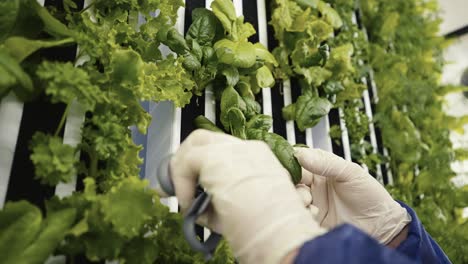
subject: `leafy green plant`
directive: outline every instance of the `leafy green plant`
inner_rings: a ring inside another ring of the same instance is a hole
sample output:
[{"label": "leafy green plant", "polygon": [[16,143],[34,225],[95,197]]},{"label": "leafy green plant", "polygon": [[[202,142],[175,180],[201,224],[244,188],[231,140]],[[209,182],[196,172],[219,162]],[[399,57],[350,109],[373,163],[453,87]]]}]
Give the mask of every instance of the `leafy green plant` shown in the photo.
[{"label": "leafy green plant", "polygon": [[[331,7],[320,1],[298,1],[276,0],[272,6],[273,14],[271,23],[275,30],[275,34],[280,46],[273,51],[280,65],[280,69],[273,72],[278,79],[298,78],[300,82],[303,94],[297,102],[283,109],[284,119],[294,120],[304,128],[313,126],[318,115],[314,114],[322,104],[316,98],[325,98],[342,109],[350,138],[352,157],[371,168],[386,160],[374,153],[371,145],[364,140],[368,130],[368,117],[359,111],[363,107],[359,99],[364,88],[359,81],[371,67],[374,71],[380,100],[377,106],[377,113],[374,120],[382,132],[384,146],[390,151],[390,165],[396,184],[388,187],[396,199],[401,199],[415,209],[431,235],[439,242],[454,263],[466,263],[467,242],[466,223],[460,216],[460,209],[468,205],[466,189],[455,189],[449,181],[454,175],[449,164],[456,159],[466,159],[466,153],[463,149],[453,150],[449,138],[449,129],[460,132],[467,119],[446,116],[442,110],[442,96],[449,91],[460,88],[440,86],[438,82],[443,64],[441,53],[446,44],[445,40],[437,35],[439,20],[435,1],[403,0],[390,2],[382,0],[361,1],[357,3],[353,0],[329,0]],[[361,18],[369,34],[369,42],[351,19],[358,5],[363,10]],[[337,140],[341,135],[341,129],[336,126],[331,128],[331,136]],[[305,109],[307,104],[314,105],[306,111],[298,114],[297,109]],[[323,56],[326,44],[330,50],[330,57]],[[330,80],[339,81],[329,85]]]},{"label": "leafy green plant", "polygon": [[[194,79],[198,85],[197,92],[201,91],[209,84],[213,84],[214,91],[220,104],[220,119],[223,129],[219,128],[209,120],[201,115],[194,120],[197,127],[219,132],[226,132],[243,139],[253,139],[265,141],[270,147],[284,167],[290,172],[293,182],[298,183],[301,178],[301,170],[298,162],[294,155],[293,147],[283,138],[276,134],[268,132],[272,124],[272,118],[261,114],[261,108],[254,95],[260,92],[260,88],[267,88],[273,86],[275,82],[271,70],[278,65],[274,57],[262,44],[249,42],[248,38],[256,32],[250,23],[244,23],[244,17],[237,17],[231,0],[215,0],[212,5],[212,12],[205,9],[195,9],[192,16],[193,22],[189,28],[185,38],[175,31],[169,34],[163,34],[162,39],[172,50],[181,56],[189,56],[186,54],[198,54],[202,56],[191,56],[197,59],[193,64],[198,66],[194,68],[190,65],[184,65],[187,71],[191,71]],[[203,75],[208,68],[211,75]],[[200,79],[200,75],[207,78]]]},{"label": "leafy green plant", "polygon": [[[301,130],[315,126],[323,116],[327,116],[331,108],[341,108],[344,114],[344,119],[350,138],[353,159],[374,169],[381,160],[372,147],[363,147],[364,144],[371,145],[364,139],[369,133],[369,121],[367,116],[363,113],[362,94],[366,87],[362,82],[362,78],[368,74],[369,67],[363,62],[367,60],[368,50],[368,44],[364,34],[358,27],[354,19],[356,2],[352,0],[338,0],[305,2],[280,0],[272,4],[273,14],[271,22],[275,30],[275,35],[279,41],[279,46],[273,51],[281,65],[281,69],[275,72],[277,78],[284,79],[295,78],[299,79],[302,94],[295,103],[284,107],[282,116],[286,120],[294,120]],[[341,130],[332,127],[331,134],[336,143],[341,144]],[[286,18],[281,14],[286,12],[292,19]],[[300,27],[294,26],[300,22]]]},{"label": "leafy green plant", "polygon": [[467,190],[454,188],[449,180],[455,175],[450,166],[456,157],[449,138],[449,129],[455,129],[465,122],[465,120],[446,116],[442,108],[443,102],[440,96],[451,89],[438,84],[443,64],[441,53],[446,44],[445,40],[437,35],[440,21],[437,15],[437,4],[433,1],[387,1],[375,0],[361,2],[363,21],[369,33],[370,50],[369,61],[375,72],[375,80],[378,87],[380,100],[377,106],[377,125],[381,128],[384,144],[390,150],[391,166],[396,185],[388,187],[396,198],[404,201],[414,208],[428,231],[441,246],[454,263],[468,263],[467,253],[468,237],[466,222],[461,221],[459,209],[468,206]]},{"label": "leafy green plant", "polygon": [[[194,41],[189,48],[183,47],[186,56],[169,56],[164,58],[157,47],[166,40],[161,37],[173,34],[177,9],[183,5],[182,1],[165,0],[157,1],[135,1],[131,0],[113,1],[95,0],[82,12],[73,1],[63,1],[65,12],[56,10],[52,13],[32,0],[15,0],[2,3],[0,43],[0,95],[4,96],[11,91],[21,100],[34,100],[38,97],[44,97],[52,103],[64,103],[67,107],[54,135],[37,132],[30,141],[31,159],[35,167],[35,176],[44,184],[52,186],[70,181],[77,173],[84,177],[85,189],[62,199],[55,197],[46,202],[46,213],[25,201],[8,202],[0,214],[0,252],[5,263],[42,263],[52,254],[62,254],[72,258],[77,255],[84,255],[91,261],[118,260],[122,263],[204,263],[203,256],[193,251],[182,236],[182,215],[172,213],[159,202],[159,197],[138,177],[141,160],[138,155],[141,148],[131,140],[130,126],[137,126],[141,133],[146,132],[151,117],[140,105],[140,100],[162,101],[170,100],[180,107],[188,104],[199,83],[193,80],[190,61],[199,60]],[[76,101],[87,117],[82,129],[82,141],[75,147],[65,144],[58,134],[62,129],[71,105]],[[75,66],[71,63],[46,60],[37,53],[40,49],[76,44],[80,49],[76,59],[80,64]],[[234,263],[234,258],[224,241],[211,263]],[[146,23],[138,27],[135,21],[138,13],[145,18]],[[85,160],[77,161],[76,152],[86,156]],[[150,15],[155,9],[160,11],[157,16]]]},{"label": "leafy green plant", "polygon": [[346,102],[359,99],[364,88],[360,82],[363,72],[357,62],[362,54],[365,47],[362,36],[356,26],[352,24],[350,15],[354,8],[347,3],[337,3],[334,8],[324,1],[305,1],[277,0],[272,3],[272,24],[275,32],[275,36],[279,42],[279,46],[274,49],[273,53],[279,62],[280,66],[274,73],[276,78],[283,80],[291,78],[298,78],[302,94],[293,105],[286,106],[283,110],[283,117],[287,120],[295,120],[300,130],[315,126],[323,116],[327,115],[332,107],[342,107]]}]

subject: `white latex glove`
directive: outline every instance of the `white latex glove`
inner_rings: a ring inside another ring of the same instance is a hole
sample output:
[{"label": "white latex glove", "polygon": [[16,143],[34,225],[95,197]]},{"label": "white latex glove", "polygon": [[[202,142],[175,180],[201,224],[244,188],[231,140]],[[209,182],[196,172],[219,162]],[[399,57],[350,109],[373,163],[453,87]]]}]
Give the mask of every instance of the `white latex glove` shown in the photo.
[{"label": "white latex glove", "polygon": [[191,205],[195,192],[196,185],[199,181],[207,193],[212,195],[211,207],[204,222],[213,230],[224,235],[241,263],[254,264],[277,264],[291,251],[301,246],[305,242],[325,232],[311,216],[308,211],[303,205],[300,197],[296,191],[288,173],[283,167],[266,144],[260,141],[245,141],[228,135],[202,130],[196,130],[182,144],[171,160],[171,172],[177,198],[183,211]]},{"label": "white latex glove", "polygon": [[[307,201],[311,201],[310,207],[314,206],[318,208],[316,219],[322,227],[330,229],[344,223],[352,224],[384,244],[389,243],[412,219],[405,209],[396,202],[392,198],[382,185],[357,164],[347,161],[331,153],[319,149],[297,148],[295,155],[303,168],[302,182],[297,187],[305,205],[307,206]],[[310,193],[306,191],[309,186]]]}]

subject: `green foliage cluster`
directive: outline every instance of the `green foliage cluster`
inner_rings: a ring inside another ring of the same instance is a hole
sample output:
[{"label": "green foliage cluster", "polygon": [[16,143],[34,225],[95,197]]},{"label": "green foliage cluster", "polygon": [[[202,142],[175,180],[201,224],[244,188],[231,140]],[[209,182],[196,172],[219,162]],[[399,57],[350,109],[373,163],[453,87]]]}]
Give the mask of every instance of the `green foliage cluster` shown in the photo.
[{"label": "green foliage cluster", "polygon": [[[337,45],[342,45],[346,43],[351,43],[354,48],[354,53],[351,59],[352,64],[355,70],[350,76],[354,82],[354,89],[346,89],[338,94],[338,101],[334,106],[341,107],[344,114],[343,118],[347,129],[350,143],[352,158],[358,162],[367,166],[371,171],[375,171],[376,167],[384,161],[384,157],[374,151],[374,147],[365,139],[369,134],[369,119],[365,112],[364,105],[362,99],[362,92],[368,88],[364,86],[363,79],[368,76],[370,67],[366,62],[369,54],[369,46],[365,34],[359,27],[357,23],[356,10],[357,0],[330,0],[328,1],[335,9],[343,21],[343,25],[339,33],[331,41]],[[341,135],[337,133],[330,135],[335,137],[341,139]],[[339,127],[332,127],[336,131]],[[342,141],[337,140],[338,144]]]},{"label": "green foliage cluster", "polygon": [[394,175],[395,185],[389,187],[395,198],[403,200],[415,209],[428,231],[442,247],[454,263],[468,263],[468,224],[460,218],[459,210],[468,205],[468,193],[466,189],[456,189],[449,180],[455,175],[449,164],[457,158],[463,158],[464,151],[459,150],[455,152],[449,139],[449,129],[458,130],[466,121],[466,117],[456,118],[447,116],[442,109],[442,95],[450,89],[439,84],[443,61],[441,53],[446,44],[445,40],[438,36],[439,19],[437,13],[437,3],[433,1],[407,0],[386,1],[380,0],[361,1],[362,17],[369,34],[369,63],[375,71],[375,80],[378,87],[380,99],[377,108],[377,125],[381,128],[384,144],[390,151],[392,171]]},{"label": "green foliage cluster", "polygon": [[[293,104],[283,109],[284,119],[295,120],[301,129],[315,125],[317,119],[329,112],[323,105],[322,99],[342,108],[351,143],[352,157],[371,167],[385,161],[382,156],[372,154],[373,148],[364,139],[368,132],[368,118],[359,110],[363,107],[359,99],[364,88],[360,80],[372,68],[375,72],[375,79],[380,97],[375,118],[376,125],[381,129],[384,143],[390,152],[390,164],[395,180],[395,186],[388,186],[393,195],[414,207],[429,231],[445,250],[455,263],[467,263],[467,223],[460,218],[460,210],[468,205],[467,189],[455,189],[449,180],[455,175],[450,167],[451,161],[466,159],[466,149],[453,150],[449,137],[449,130],[462,131],[467,117],[456,118],[445,115],[442,109],[442,96],[448,92],[461,89],[457,87],[440,86],[439,82],[443,61],[441,53],[447,42],[441,37],[437,37],[440,20],[437,15],[437,3],[433,1],[409,0],[388,1],[380,0],[358,1],[352,0],[329,0],[328,4],[320,0],[300,1],[276,0],[272,5],[272,22],[279,47],[273,51],[280,65],[279,70],[274,71],[275,77],[281,79],[296,78],[300,81],[303,95]],[[369,41],[353,20],[353,13],[362,8],[361,19],[368,31]],[[333,126],[330,135],[338,141],[341,135],[340,127]],[[330,85],[334,80],[340,84]],[[341,86],[341,89],[328,89]]]},{"label": "green foliage cluster", "polygon": [[[274,28],[276,37],[279,41],[279,47],[275,48],[273,52],[279,62],[280,66],[275,72],[275,77],[281,79],[298,78],[302,93],[295,103],[283,108],[283,117],[287,120],[294,120],[300,130],[315,126],[323,116],[326,116],[332,107],[340,107],[344,113],[344,118],[350,139],[353,158],[372,169],[381,161],[381,157],[375,154],[371,145],[365,141],[365,137],[369,132],[369,124],[368,117],[361,111],[364,106],[361,100],[362,93],[366,88],[362,81],[368,72],[369,68],[364,62],[368,55],[368,44],[364,34],[359,28],[355,18],[356,0],[303,1],[283,0],[276,0],[272,5],[273,12],[271,23]],[[331,128],[330,134],[337,144],[341,144],[341,129],[336,125]]]},{"label": "green foliage cluster", "polygon": [[271,88],[275,82],[271,70],[278,65],[273,55],[260,43],[252,43],[248,41],[249,37],[256,33],[252,25],[244,22],[244,16],[237,17],[233,3],[229,0],[215,0],[211,7],[213,11],[202,9],[194,9],[192,16],[192,23],[187,32],[185,38],[176,31],[169,31],[162,36],[163,43],[180,56],[190,58],[191,64],[185,64],[186,70],[191,72],[197,85],[197,93],[205,89],[208,84],[212,84],[213,91],[220,104],[220,119],[223,129],[219,128],[204,116],[196,117],[195,126],[219,132],[226,132],[243,139],[252,139],[261,140],[267,143],[285,168],[289,171],[294,183],[298,183],[301,178],[301,168],[297,160],[294,156],[294,149],[284,138],[276,134],[268,132],[272,125],[272,117],[261,114],[261,105],[255,101],[255,94],[259,93],[262,88]]},{"label": "green foliage cluster", "polygon": [[364,69],[358,64],[358,60],[365,52],[366,43],[363,39],[363,35],[352,22],[351,12],[354,7],[338,4],[332,7],[329,3],[321,0],[305,1],[277,0],[272,2],[272,18],[270,22],[274,29],[275,36],[280,44],[272,51],[281,66],[274,72],[277,79],[286,80],[292,78],[298,78],[302,92],[296,102],[283,108],[283,117],[287,120],[294,120],[301,130],[315,126],[324,115],[325,117],[333,106],[342,106],[347,102],[353,102],[360,97],[365,87],[360,80]]},{"label": "green foliage cluster", "polygon": [[[85,189],[62,199],[55,197],[47,201],[45,212],[26,201],[8,202],[0,214],[0,253],[3,263],[43,263],[50,255],[62,254],[72,258],[77,255],[85,255],[90,261],[117,260],[123,263],[205,263],[202,255],[195,252],[188,246],[182,234],[182,215],[172,213],[160,203],[157,194],[148,188],[147,182],[139,179],[139,166],[142,162],[138,155],[141,148],[133,143],[129,126],[135,126],[145,134],[151,118],[140,105],[140,100],[160,101],[170,100],[180,107],[187,105],[201,80],[193,77],[192,66],[199,53],[189,53],[196,48],[195,40],[183,49],[187,56],[162,56],[158,46],[167,41],[168,32],[173,32],[177,9],[183,5],[183,1],[165,0],[123,0],[115,1],[95,0],[83,11],[77,10],[76,4],[70,0],[63,1],[65,11],[49,10],[39,5],[36,0],[14,0],[0,2],[0,97],[12,91],[21,101],[31,101],[43,96],[52,103],[61,103],[68,106],[54,135],[37,132],[30,141],[31,159],[35,167],[35,176],[44,184],[52,186],[68,182],[78,173],[84,177]],[[82,131],[82,141],[76,146],[65,144],[58,134],[62,128],[70,107],[75,101],[87,116]],[[75,64],[43,59],[40,49],[78,44],[79,50]],[[223,241],[210,263],[235,263],[227,245]],[[139,14],[147,22],[139,27],[136,23]],[[78,161],[77,152],[86,157],[83,161]],[[150,15],[154,10],[160,10],[157,16]]]}]

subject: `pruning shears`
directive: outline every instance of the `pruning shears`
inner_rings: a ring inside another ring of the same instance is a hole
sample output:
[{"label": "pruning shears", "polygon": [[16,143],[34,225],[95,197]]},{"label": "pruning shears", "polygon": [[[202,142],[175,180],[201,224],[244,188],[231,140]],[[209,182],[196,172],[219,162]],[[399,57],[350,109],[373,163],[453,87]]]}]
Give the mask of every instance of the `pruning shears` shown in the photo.
[{"label": "pruning shears", "polygon": [[[205,242],[200,241],[197,237],[195,229],[196,225],[196,221],[200,215],[202,215],[206,210],[211,201],[211,195],[205,192],[203,192],[194,199],[194,201],[187,211],[185,217],[184,216],[183,231],[184,235],[188,243],[193,249],[202,253],[205,255],[206,260],[211,259],[216,248],[222,237],[221,235],[215,232],[211,232],[211,235],[207,238]],[[171,176],[170,163],[172,155],[168,155],[167,157],[163,158],[159,165],[156,176],[162,190],[167,194],[171,196],[175,196],[175,191]]]}]

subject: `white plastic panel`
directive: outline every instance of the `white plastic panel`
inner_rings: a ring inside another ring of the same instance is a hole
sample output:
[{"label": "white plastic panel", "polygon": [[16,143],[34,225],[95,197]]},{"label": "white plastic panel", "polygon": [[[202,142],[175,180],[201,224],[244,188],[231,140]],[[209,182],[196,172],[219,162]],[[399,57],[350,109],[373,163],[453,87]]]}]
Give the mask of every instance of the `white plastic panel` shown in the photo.
[{"label": "white plastic panel", "polygon": [[2,208],[4,204],[6,196],[10,175],[19,132],[23,111],[23,103],[18,100],[12,92],[0,101],[0,174],[0,208]]},{"label": "white plastic panel", "polygon": [[462,214],[462,218],[466,219],[467,217],[468,219],[468,207],[465,207],[463,210]]},{"label": "white plastic panel", "polygon": [[[73,101],[70,106],[68,114],[64,132],[63,143],[76,147],[80,143],[82,138],[81,129],[85,120],[85,111],[77,101]],[[76,175],[73,175],[71,181],[67,183],[59,183],[56,187],[55,194],[60,197],[64,197],[70,195],[75,191],[76,187]],[[78,161],[80,157],[80,152],[77,152],[75,157]]]},{"label": "white plastic panel", "polygon": [[350,161],[352,160],[351,155],[350,143],[349,138],[348,132],[345,121],[344,120],[344,113],[342,109],[340,108],[339,108],[340,128],[340,129],[342,133],[342,145],[343,149],[344,157],[345,160]]},{"label": "white plastic panel", "polygon": [[438,2],[440,6],[441,10],[442,23],[440,27],[440,34],[446,34],[450,32],[458,29],[464,26],[468,25],[468,16],[466,15],[467,5],[466,7],[467,1],[465,0],[442,0]]},{"label": "white plastic panel", "polygon": [[[295,129],[293,120],[289,120],[291,121],[286,121],[286,135],[288,142],[292,145],[296,144]],[[283,82],[284,103],[285,106],[292,104],[291,85],[291,83],[289,79]]]},{"label": "white plastic panel", "polygon": [[[156,177],[157,167],[162,159],[167,155],[173,152],[173,148],[175,139],[174,136],[175,132],[180,134],[180,127],[177,131],[173,131],[177,128],[174,125],[174,120],[176,109],[172,102],[166,101],[155,104],[151,104],[150,107],[149,112],[152,117],[152,121],[148,130],[146,152],[146,179],[150,182],[150,187],[154,189],[159,185]],[[171,210],[177,210],[177,203],[173,201],[175,199],[164,199],[164,203],[169,206]]]},{"label": "white plastic panel", "polygon": [[[390,165],[388,162],[384,164],[386,169],[388,183],[389,185],[393,185],[394,184],[393,175],[390,166]],[[383,151],[383,155],[386,157],[389,157],[388,149],[384,147]]]},{"label": "white plastic panel", "polygon": [[328,116],[324,116],[316,126],[312,128],[313,147],[321,149],[326,151],[333,152],[331,139],[329,135],[329,132],[330,128],[329,123]]},{"label": "white plastic panel", "polygon": [[206,0],[206,5],[205,5],[207,9],[211,10],[211,3],[215,0]]},{"label": "white plastic panel", "polygon": [[204,113],[205,117],[214,123],[216,123],[216,103],[212,85],[210,85],[205,88],[205,106]]},{"label": "white plastic panel", "polygon": [[234,4],[237,16],[242,16],[243,14],[243,4],[242,0],[233,0],[233,4]]},{"label": "white plastic panel", "polygon": [[[204,108],[205,106],[204,112],[204,116],[208,119],[214,123],[216,123],[216,101],[214,96],[213,87],[210,83],[205,89],[205,103]],[[211,4],[214,0],[206,0],[205,5],[206,8],[211,10]]]},{"label": "white plastic panel", "polygon": [[306,145],[310,147],[310,148],[314,148],[315,147],[314,144],[313,131],[312,133],[313,129],[311,128],[307,128],[305,131]]},{"label": "white plastic panel", "polygon": [[[373,116],[370,98],[368,90],[366,89],[363,93],[362,97],[363,97],[366,116],[368,117],[369,123],[369,132],[370,142],[372,146],[372,150],[374,154],[378,154],[378,148],[377,141],[374,124],[373,120]],[[379,182],[383,184],[383,182],[384,184],[382,171],[380,166],[376,166],[376,178]],[[367,84],[367,82],[364,78],[364,83]]]},{"label": "white plastic panel", "polygon": [[[257,6],[258,28],[259,42],[268,48],[268,43],[267,22],[265,0],[257,0]],[[263,114],[272,116],[272,107],[271,88],[263,88],[262,91],[263,104],[262,107]],[[273,128],[271,128],[269,132],[273,132]],[[293,139],[288,137],[288,141]],[[234,0],[234,4],[237,1]],[[238,1],[243,2],[240,0],[236,0]]]}]

